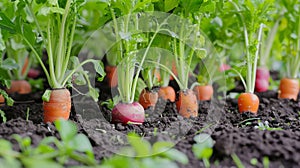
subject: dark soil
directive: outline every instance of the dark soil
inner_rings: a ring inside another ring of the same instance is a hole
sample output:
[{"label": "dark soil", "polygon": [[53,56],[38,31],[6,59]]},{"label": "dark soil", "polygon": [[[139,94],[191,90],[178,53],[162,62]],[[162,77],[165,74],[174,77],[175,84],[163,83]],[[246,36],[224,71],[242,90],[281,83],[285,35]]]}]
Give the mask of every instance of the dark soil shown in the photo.
[{"label": "dark soil", "polygon": [[[185,119],[178,115],[174,103],[160,101],[154,110],[152,109],[146,110],[146,119],[143,125],[132,125],[110,124],[110,110],[103,106],[97,106],[110,97],[111,89],[102,89],[99,102],[95,103],[90,100],[83,97],[73,95],[73,102],[72,111],[70,119],[77,123],[80,132],[86,134],[90,139],[93,145],[96,159],[100,160],[118,152],[123,147],[128,144],[126,140],[126,134],[133,131],[139,134],[152,143],[156,141],[171,141],[175,143],[175,148],[186,154],[190,160],[188,165],[179,165],[182,167],[204,167],[202,161],[195,158],[192,151],[193,137],[200,133],[209,133],[215,142],[213,155],[210,161],[212,167],[229,167],[236,166],[231,155],[236,154],[245,166],[248,167],[263,167],[263,158],[267,156],[270,161],[270,167],[299,167],[300,153],[300,102],[291,100],[278,100],[276,91],[270,91],[263,93],[259,93],[260,103],[259,111],[256,116],[249,113],[239,114],[237,108],[237,100],[233,99],[207,101],[199,102],[199,115],[197,118]],[[57,132],[53,124],[44,124],[42,121],[42,103],[41,98],[42,91],[37,93],[23,96],[14,95],[16,102],[13,107],[3,106],[0,107],[6,114],[7,122],[0,125],[0,137],[14,142],[14,149],[19,150],[11,135],[18,134],[23,137],[27,136],[31,138],[33,145],[37,145],[40,140],[47,136],[58,136]],[[259,122],[269,126],[268,129],[258,128]],[[255,166],[250,163],[251,159],[258,159],[257,165]],[[281,130],[271,130],[276,128]]]}]

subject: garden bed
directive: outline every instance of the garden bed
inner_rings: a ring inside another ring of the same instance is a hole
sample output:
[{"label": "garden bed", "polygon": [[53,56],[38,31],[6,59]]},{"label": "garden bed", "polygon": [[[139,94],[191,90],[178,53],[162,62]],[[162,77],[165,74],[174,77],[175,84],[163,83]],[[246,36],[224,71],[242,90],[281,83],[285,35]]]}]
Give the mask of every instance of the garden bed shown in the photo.
[{"label": "garden bed", "polygon": [[[105,116],[105,118],[82,117],[80,114],[73,106],[70,120],[74,121],[77,124],[79,132],[86,134],[92,143],[96,159],[100,161],[105,158],[110,157],[122,147],[122,139],[130,132],[136,132],[151,142],[162,140],[167,141],[172,141],[176,143],[175,148],[187,155],[189,159],[188,165],[181,165],[181,167],[195,167],[204,166],[202,162],[195,157],[192,151],[193,140],[194,136],[200,133],[209,133],[215,142],[213,149],[213,155],[210,160],[212,167],[229,167],[237,165],[232,158],[235,153],[241,161],[243,165],[247,167],[254,166],[262,167],[267,164],[271,167],[299,167],[300,152],[300,123],[299,119],[300,115],[300,102],[286,99],[278,99],[276,91],[269,91],[267,92],[258,94],[260,101],[259,111],[257,116],[250,113],[239,114],[237,110],[237,100],[231,99],[214,103],[210,101],[204,101],[199,103],[199,117],[190,119],[185,119],[176,113],[175,104],[168,102],[164,111],[159,114],[154,110],[146,110],[147,117],[143,125],[133,125],[111,124],[104,119],[109,117],[110,111],[104,106],[99,107]],[[23,137],[31,137],[33,146],[36,146],[45,136],[59,136],[53,124],[46,124],[42,123],[42,100],[40,100],[41,92],[25,96],[15,97],[17,101],[13,107],[5,106],[0,107],[6,114],[7,122],[1,124],[0,137],[13,142],[15,151],[20,149],[11,135],[18,134]],[[89,115],[100,113],[92,109],[85,109],[89,111]],[[102,98],[108,96],[101,94]]]}]

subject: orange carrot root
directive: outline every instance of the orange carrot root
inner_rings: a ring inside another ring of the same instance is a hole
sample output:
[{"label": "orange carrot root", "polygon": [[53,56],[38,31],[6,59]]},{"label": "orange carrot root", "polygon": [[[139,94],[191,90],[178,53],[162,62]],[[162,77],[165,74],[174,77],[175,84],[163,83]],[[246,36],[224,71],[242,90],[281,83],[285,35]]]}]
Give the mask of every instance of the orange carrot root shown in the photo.
[{"label": "orange carrot root", "polygon": [[195,86],[194,89],[193,89],[197,97],[197,99],[201,101],[210,100],[213,94],[213,87],[210,85],[205,85],[203,86]]},{"label": "orange carrot root", "polygon": [[158,98],[158,93],[154,91],[150,91],[145,89],[144,88],[140,94],[139,98],[139,102],[143,107],[145,109],[152,107],[154,108],[157,102]]},{"label": "orange carrot root", "polygon": [[278,98],[287,99],[294,99],[296,101],[298,96],[299,90],[299,83],[298,79],[283,78],[280,82],[278,94]]},{"label": "orange carrot root", "polygon": [[176,106],[178,111],[180,115],[186,118],[195,117],[199,116],[198,115],[198,105],[196,96],[192,90],[188,89],[189,90],[179,91],[178,101],[177,99],[176,102]]},{"label": "orange carrot root", "polygon": [[259,106],[259,97],[258,99],[257,95],[250,93],[242,93],[238,98],[238,104],[239,112],[241,113],[246,112],[250,112],[256,114],[257,114],[257,113]]},{"label": "orange carrot root", "polygon": [[56,89],[51,91],[51,94],[49,102],[43,102],[44,118],[44,122],[54,122],[54,121],[59,119],[62,118],[67,120],[69,117],[71,109],[71,98],[70,93],[68,89]]},{"label": "orange carrot root", "polygon": [[5,99],[1,94],[0,97],[0,106],[2,106],[4,104],[5,100]]},{"label": "orange carrot root", "polygon": [[165,87],[161,87],[158,92],[158,97],[159,97],[166,101],[169,100],[171,102],[175,102],[176,95],[174,90],[171,86],[167,86]]},{"label": "orange carrot root", "polygon": [[117,67],[115,66],[111,66],[107,65],[106,67],[105,65],[106,76],[106,80],[108,84],[111,88],[116,87],[118,84],[117,71]]},{"label": "orange carrot root", "polygon": [[8,89],[6,89],[7,93],[11,94],[12,93],[27,94],[31,93],[31,85],[27,82],[29,81],[23,80],[14,80],[16,81],[11,81],[11,87]]}]

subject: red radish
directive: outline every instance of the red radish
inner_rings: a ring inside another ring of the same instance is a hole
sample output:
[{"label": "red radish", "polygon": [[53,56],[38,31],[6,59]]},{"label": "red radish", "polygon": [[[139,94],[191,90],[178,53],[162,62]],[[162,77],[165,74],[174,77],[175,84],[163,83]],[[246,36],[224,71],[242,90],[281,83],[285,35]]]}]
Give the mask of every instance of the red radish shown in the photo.
[{"label": "red radish", "polygon": [[258,92],[264,92],[268,90],[269,86],[269,81],[264,79],[256,79],[255,84],[255,91]]},{"label": "red radish", "polygon": [[169,100],[171,102],[175,102],[176,95],[175,93],[175,89],[174,91],[173,87],[169,86],[164,86],[166,87],[160,87],[159,91],[158,92],[158,97],[164,99],[162,100],[167,100],[165,101]]},{"label": "red radish", "polygon": [[54,122],[54,121],[59,119],[62,118],[67,120],[69,117],[71,109],[71,100],[70,93],[68,89],[55,89],[51,91],[50,99],[48,102],[44,101],[43,103],[44,117],[44,122]]},{"label": "red radish", "polygon": [[29,81],[23,80],[14,80],[10,82],[12,83],[11,84],[10,88],[6,89],[7,93],[11,93],[9,94],[14,93],[23,94],[27,94],[31,92],[31,85],[27,82]]},{"label": "red radish", "polygon": [[143,123],[145,118],[145,114],[143,106],[139,103],[138,102],[135,102],[131,103],[120,103],[115,106],[112,111],[112,122],[115,123],[130,124],[128,123],[135,124],[141,124]]},{"label": "red radish", "polygon": [[270,74],[268,68],[264,67],[259,67],[258,69],[257,67],[256,74],[256,79],[262,79],[269,80]]},{"label": "red radish", "polygon": [[299,91],[299,81],[298,79],[284,78],[282,79],[281,79],[279,88],[279,92],[278,97],[281,98],[292,99],[297,100],[298,95]]},{"label": "red radish", "polygon": [[239,112],[241,113],[246,112],[250,112],[256,114],[257,114],[258,109],[259,105],[259,100],[257,96],[257,95],[247,92],[249,93],[244,93],[240,94],[240,96],[238,98],[238,104]]},{"label": "red radish", "polygon": [[270,74],[268,68],[264,67],[259,67],[258,69],[257,67],[256,73],[255,90],[255,91],[260,92],[264,92],[268,90],[269,86],[269,80]]},{"label": "red radish", "polygon": [[219,71],[222,72],[230,69],[232,67],[230,65],[226,64],[221,64],[220,68],[219,66]]},{"label": "red radish", "polygon": [[199,86],[200,85],[196,86],[195,86],[193,90],[194,91],[196,95],[198,100],[204,101],[206,100],[210,100],[213,94],[213,87],[210,85],[203,85]]},{"label": "red radish", "polygon": [[153,90],[143,89],[139,96],[139,102],[143,107],[145,109],[152,107],[154,108],[157,102],[158,98],[158,94],[157,92]]},{"label": "red radish", "polygon": [[27,77],[32,78],[36,78],[40,75],[40,71],[32,68],[28,71]]},{"label": "red radish", "polygon": [[198,105],[196,96],[192,90],[188,89],[186,90],[180,90],[179,93],[178,99],[176,102],[176,106],[178,111],[180,115],[186,118],[195,117],[199,116],[198,115]]}]

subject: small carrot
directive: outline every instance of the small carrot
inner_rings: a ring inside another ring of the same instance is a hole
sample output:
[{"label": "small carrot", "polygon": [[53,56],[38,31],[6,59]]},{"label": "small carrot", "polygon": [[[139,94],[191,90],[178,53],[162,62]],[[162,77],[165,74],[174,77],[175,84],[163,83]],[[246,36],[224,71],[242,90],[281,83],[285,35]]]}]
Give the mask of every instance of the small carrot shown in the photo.
[{"label": "small carrot", "polygon": [[108,84],[111,88],[116,87],[118,84],[117,72],[117,68],[116,66],[112,66],[106,65],[105,67],[106,75],[105,77]]},{"label": "small carrot", "polygon": [[47,103],[46,101],[43,102],[44,118],[44,122],[52,122],[61,118],[66,119],[66,121],[69,117],[71,109],[71,100],[70,93],[68,89],[56,89],[51,91],[50,99]]},{"label": "small carrot", "polygon": [[7,93],[11,94],[12,93],[24,94],[28,94],[31,93],[31,86],[28,81],[24,80],[14,80],[10,82],[12,83],[11,84],[10,88],[6,89]]},{"label": "small carrot", "polygon": [[21,75],[24,75],[28,67],[29,62],[29,58],[27,56],[26,58],[23,65],[21,72]]},{"label": "small carrot", "polygon": [[199,86],[195,86],[193,90],[195,93],[197,97],[197,99],[201,101],[210,100],[213,94],[213,89],[212,85],[197,85]]},{"label": "small carrot", "polygon": [[[176,65],[175,60],[172,64],[172,71],[175,76],[179,75],[178,74],[176,67]],[[174,78],[171,74],[170,76],[170,80],[174,80]]]},{"label": "small carrot", "polygon": [[145,109],[152,107],[154,108],[157,102],[158,98],[158,94],[157,92],[153,90],[143,89],[141,93],[140,94],[139,98],[139,102],[143,107]]},{"label": "small carrot", "polygon": [[5,99],[1,94],[0,96],[0,106],[2,106],[5,101]]},{"label": "small carrot", "polygon": [[298,79],[284,78],[283,77],[280,82],[278,94],[278,98],[282,98],[298,100],[297,99],[299,91],[299,83]]},{"label": "small carrot", "polygon": [[164,86],[166,87],[160,87],[159,91],[158,92],[158,97],[161,98],[166,101],[169,100],[171,102],[175,102],[176,95],[175,93],[175,89],[174,91],[173,87],[169,86]]},{"label": "small carrot", "polygon": [[258,109],[259,105],[259,100],[257,96],[258,95],[256,95],[252,93],[246,92],[248,93],[242,93],[238,98],[238,104],[239,112],[241,113],[246,112],[250,112],[256,114],[257,114]]},{"label": "small carrot", "polygon": [[178,98],[176,101],[176,106],[178,111],[180,115],[186,118],[195,117],[199,116],[198,115],[198,105],[196,96],[192,90],[188,89],[186,90],[180,90],[179,93]]}]

